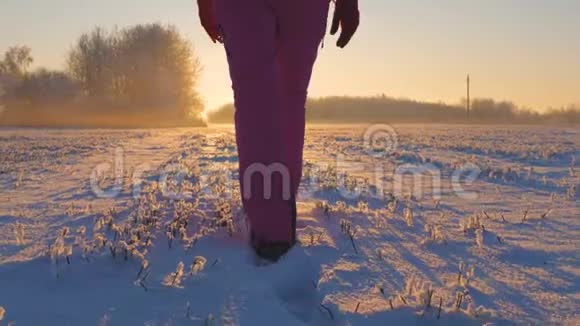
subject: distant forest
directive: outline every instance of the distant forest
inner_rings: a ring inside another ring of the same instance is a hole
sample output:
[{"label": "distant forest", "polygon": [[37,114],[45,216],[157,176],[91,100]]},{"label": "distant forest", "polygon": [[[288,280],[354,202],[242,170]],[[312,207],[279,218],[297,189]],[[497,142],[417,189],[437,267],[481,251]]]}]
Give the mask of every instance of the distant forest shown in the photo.
[{"label": "distant forest", "polygon": [[[398,99],[382,95],[373,97],[353,97],[341,96],[309,99],[306,105],[306,110],[307,121],[313,123],[473,123],[506,124],[542,124],[546,123],[559,124],[580,124],[580,107],[574,106],[558,109],[552,109],[542,113],[517,107],[514,103],[504,101],[500,102],[489,99],[474,99],[471,103],[471,108],[468,116],[465,104],[449,105],[451,104],[421,102],[405,99]],[[209,123],[233,123],[234,106],[230,103],[208,114]]]},{"label": "distant forest", "polygon": [[34,60],[30,47],[15,46],[8,49],[0,59],[0,125],[19,126],[129,127],[166,127],[204,125],[201,115],[204,107],[196,90],[200,71],[200,65],[191,45],[174,27],[157,24],[150,24],[109,31],[99,28],[80,36],[67,55],[66,66],[63,70],[57,71],[41,68],[34,71],[28,71]]}]

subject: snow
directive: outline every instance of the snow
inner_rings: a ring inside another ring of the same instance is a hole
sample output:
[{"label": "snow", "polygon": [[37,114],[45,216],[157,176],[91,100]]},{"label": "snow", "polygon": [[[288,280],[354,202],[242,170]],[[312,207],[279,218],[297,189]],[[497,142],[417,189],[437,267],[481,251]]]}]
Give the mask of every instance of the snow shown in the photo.
[{"label": "snow", "polygon": [[307,128],[305,177],[298,204],[300,244],[277,264],[261,265],[246,244],[247,227],[238,199],[235,144],[232,126],[214,126],[202,129],[115,130],[84,130],[0,129],[0,324],[30,325],[485,325],[535,324],[568,325],[580,324],[580,229],[577,188],[580,180],[576,159],[579,155],[580,131],[574,128],[505,126],[395,125],[386,130],[386,150],[368,149],[369,130],[381,132],[381,126],[314,125]]}]

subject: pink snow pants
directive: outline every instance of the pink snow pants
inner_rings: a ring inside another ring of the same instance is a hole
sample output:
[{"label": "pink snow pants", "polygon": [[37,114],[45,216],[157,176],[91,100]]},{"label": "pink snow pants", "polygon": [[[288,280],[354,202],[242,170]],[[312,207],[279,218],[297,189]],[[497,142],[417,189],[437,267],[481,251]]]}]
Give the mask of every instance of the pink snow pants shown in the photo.
[{"label": "pink snow pants", "polygon": [[234,93],[236,138],[239,158],[239,175],[243,205],[249,219],[253,244],[293,241],[295,236],[295,199],[301,178],[305,124],[305,106],[307,91],[318,49],[325,33],[330,0],[216,0],[216,15],[224,41]]}]

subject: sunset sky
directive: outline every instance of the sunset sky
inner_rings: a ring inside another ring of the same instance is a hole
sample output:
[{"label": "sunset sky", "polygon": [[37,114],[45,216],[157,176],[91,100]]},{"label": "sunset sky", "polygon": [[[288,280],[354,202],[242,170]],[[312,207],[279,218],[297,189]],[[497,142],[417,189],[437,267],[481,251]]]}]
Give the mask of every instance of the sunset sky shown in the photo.
[{"label": "sunset sky", "polygon": [[[580,102],[580,1],[576,0],[398,0],[361,0],[362,24],[359,33],[346,50],[340,50],[333,46],[334,37],[326,37],[326,47],[321,51],[310,91],[310,96],[343,95],[372,95],[384,93],[389,96],[454,103],[459,102],[465,91],[465,75],[469,72],[472,76],[472,96],[512,100],[520,105],[541,109],[551,106],[562,106]],[[195,46],[204,66],[200,89],[208,107],[213,108],[230,101],[232,97],[223,48],[209,42],[199,25],[195,0],[50,0],[0,0],[0,53],[9,46],[19,44],[30,46],[36,59],[35,65],[61,69],[64,65],[64,55],[78,36],[96,26],[111,27],[116,25],[120,27],[139,23],[158,22],[174,24]]]}]

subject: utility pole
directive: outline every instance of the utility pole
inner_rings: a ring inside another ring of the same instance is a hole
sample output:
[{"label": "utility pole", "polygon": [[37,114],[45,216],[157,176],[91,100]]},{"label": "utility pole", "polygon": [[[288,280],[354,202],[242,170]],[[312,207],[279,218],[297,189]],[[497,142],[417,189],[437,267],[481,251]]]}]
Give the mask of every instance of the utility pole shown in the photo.
[{"label": "utility pole", "polygon": [[467,97],[466,108],[467,116],[469,119],[470,113],[470,109],[471,105],[470,98],[470,76],[468,73],[467,78]]}]

